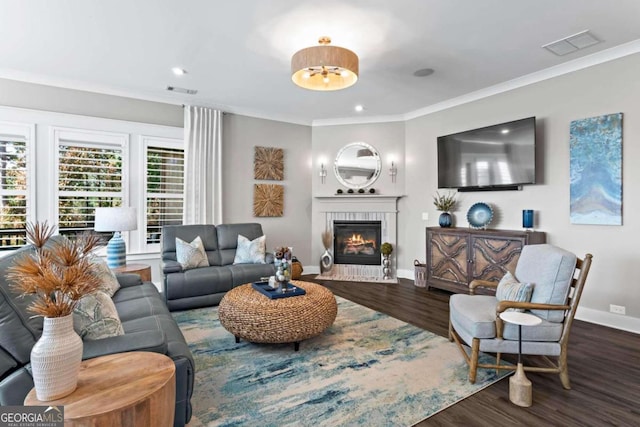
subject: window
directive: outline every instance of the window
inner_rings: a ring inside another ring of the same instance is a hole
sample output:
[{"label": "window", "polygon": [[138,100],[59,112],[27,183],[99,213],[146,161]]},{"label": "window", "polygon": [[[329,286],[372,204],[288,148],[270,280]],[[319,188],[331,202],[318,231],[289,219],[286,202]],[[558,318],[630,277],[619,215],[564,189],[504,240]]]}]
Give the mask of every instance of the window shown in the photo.
[{"label": "window", "polygon": [[54,131],[57,149],[57,223],[60,234],[71,236],[93,229],[95,207],[107,207],[126,206],[127,199],[125,165],[127,135],[109,134],[105,133],[56,129]]},{"label": "window", "polygon": [[31,189],[33,185],[30,141],[33,139],[33,126],[27,125],[18,125],[6,123],[0,123],[0,250],[12,250],[26,244],[26,234],[25,229],[27,221],[32,220],[33,215],[32,210],[33,198]]},{"label": "window", "polygon": [[[182,223],[184,155],[182,138],[183,128],[158,125],[0,106],[0,257],[25,245],[27,222],[44,221],[57,228],[59,233],[72,238],[86,230],[93,230],[95,225],[95,208],[100,207],[134,207],[137,211],[137,230],[122,232],[131,262],[146,259],[160,249],[160,233],[163,225]],[[112,232],[101,233],[105,243],[112,237]]]},{"label": "window", "polygon": [[147,245],[159,244],[162,225],[177,225],[182,224],[184,195],[184,153],[182,141],[154,138],[144,138],[146,165],[146,186],[145,207],[146,229],[145,241]]}]

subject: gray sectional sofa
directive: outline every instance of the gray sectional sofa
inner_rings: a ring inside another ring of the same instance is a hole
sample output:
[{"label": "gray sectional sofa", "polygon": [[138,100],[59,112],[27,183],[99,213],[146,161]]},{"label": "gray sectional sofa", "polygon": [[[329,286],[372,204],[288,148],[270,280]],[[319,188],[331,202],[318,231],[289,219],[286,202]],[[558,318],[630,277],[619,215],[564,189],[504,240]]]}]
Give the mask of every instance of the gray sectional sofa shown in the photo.
[{"label": "gray sectional sofa", "polygon": [[[233,264],[237,246],[238,235],[240,234],[251,240],[263,235],[262,226],[258,223],[245,223],[241,224],[163,226],[162,231],[162,247],[161,251],[164,292],[167,307],[172,311],[214,305],[218,304],[226,292],[237,286],[276,274],[272,254],[267,251],[265,264]],[[184,270],[176,259],[176,237],[189,243],[199,236],[202,240],[210,266]]]},{"label": "gray sectional sofa", "polygon": [[[83,359],[93,358],[103,355],[131,351],[150,351],[165,354],[173,360],[176,366],[176,381],[175,426],[184,426],[191,418],[191,400],[194,377],[194,363],[192,355],[179,328],[169,312],[160,294],[152,282],[141,282],[139,275],[127,274],[117,276],[121,288],[114,294],[113,299],[124,329],[124,335],[96,340],[84,340]],[[41,317],[33,317],[26,309],[30,302],[28,298],[21,297],[11,289],[5,278],[6,270],[18,254],[32,250],[32,247],[26,247],[0,260],[0,405],[22,405],[25,397],[33,386],[30,367],[30,353],[33,346],[42,334],[43,321]]]}]

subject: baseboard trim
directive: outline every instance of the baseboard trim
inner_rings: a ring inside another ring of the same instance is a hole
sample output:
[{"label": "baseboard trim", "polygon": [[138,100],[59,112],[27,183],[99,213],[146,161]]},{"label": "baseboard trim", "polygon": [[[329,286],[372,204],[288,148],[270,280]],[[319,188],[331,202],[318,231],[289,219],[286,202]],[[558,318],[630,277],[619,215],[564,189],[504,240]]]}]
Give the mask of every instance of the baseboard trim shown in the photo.
[{"label": "baseboard trim", "polygon": [[412,270],[402,269],[398,269],[397,272],[397,277],[400,278],[408,279],[413,280],[415,279],[414,271]]},{"label": "baseboard trim", "polygon": [[319,266],[303,266],[303,274],[320,274],[320,270]]},{"label": "baseboard trim", "polygon": [[640,318],[633,317],[606,312],[585,307],[578,307],[575,318],[584,321],[630,332],[640,334]]},{"label": "baseboard trim", "polygon": [[[579,320],[629,332],[640,334],[640,318],[631,317],[607,312],[581,306],[579,306],[575,318]],[[414,280],[414,270],[400,269],[397,272],[397,277],[412,280]]]}]

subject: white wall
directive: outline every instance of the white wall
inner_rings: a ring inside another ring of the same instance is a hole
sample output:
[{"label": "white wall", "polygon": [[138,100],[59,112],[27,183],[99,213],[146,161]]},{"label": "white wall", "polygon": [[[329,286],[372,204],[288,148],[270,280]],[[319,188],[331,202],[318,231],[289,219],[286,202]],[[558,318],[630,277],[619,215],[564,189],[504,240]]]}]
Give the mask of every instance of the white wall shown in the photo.
[{"label": "white wall", "polygon": [[[231,114],[225,114],[223,124],[223,196],[224,200],[223,219],[224,223],[260,222],[267,239],[267,250],[271,251],[277,246],[286,246],[293,247],[293,253],[305,267],[312,263],[310,245],[311,213],[311,127]],[[255,146],[262,146],[280,148],[284,149],[284,181],[254,181],[253,159]],[[253,187],[257,183],[284,185],[284,217],[263,217],[257,218],[253,216]]]},{"label": "white wall", "polygon": [[183,114],[181,106],[157,102],[153,102],[136,99],[42,85],[4,79],[0,79],[0,105],[97,117],[171,126],[183,127]]},{"label": "white wall", "polygon": [[[640,332],[640,280],[637,275],[636,263],[640,263],[640,249],[637,238],[640,234],[640,219],[636,213],[640,208],[640,171],[635,166],[640,150],[640,82],[637,75],[640,68],[640,53],[627,57],[481,100],[411,120],[406,123],[406,166],[407,197],[400,201],[400,227],[403,231],[408,253],[400,259],[400,269],[412,270],[412,257],[425,258],[425,226],[437,226],[437,214],[430,198],[437,189],[436,136],[536,115],[539,147],[542,153],[543,183],[526,187],[521,191],[468,193],[459,193],[460,204],[455,215],[458,225],[466,226],[465,214],[471,204],[480,201],[491,203],[498,213],[490,228],[521,229],[521,209],[534,209],[536,214],[536,229],[547,233],[547,241],[582,256],[589,252],[595,256],[581,303],[580,317],[598,316],[601,323],[609,323]],[[569,219],[569,125],[572,120],[618,112],[623,112],[623,226],[571,225]],[[608,314],[610,304],[626,306],[627,318]],[[430,212],[430,221],[421,221],[420,212]],[[605,313],[592,313],[585,308]]]},{"label": "white wall", "polygon": [[[333,196],[339,188],[346,190],[336,179],[333,169],[334,162],[339,150],[346,145],[353,142],[364,142],[373,146],[381,155],[382,171],[379,177],[371,187],[376,189],[376,194],[397,196],[404,194],[405,182],[405,168],[404,164],[405,152],[405,122],[393,122],[391,123],[382,123],[355,125],[342,125],[313,127],[312,134],[313,159],[312,180],[314,197],[325,196]],[[325,227],[324,216],[319,215],[317,203],[314,203],[311,238],[311,257],[314,265],[319,265],[319,259],[324,249],[321,240],[321,234]],[[389,173],[391,161],[395,161],[398,171],[394,184]],[[327,176],[323,185],[319,174],[321,162],[327,169]],[[402,248],[396,248],[396,254],[400,256]]]}]

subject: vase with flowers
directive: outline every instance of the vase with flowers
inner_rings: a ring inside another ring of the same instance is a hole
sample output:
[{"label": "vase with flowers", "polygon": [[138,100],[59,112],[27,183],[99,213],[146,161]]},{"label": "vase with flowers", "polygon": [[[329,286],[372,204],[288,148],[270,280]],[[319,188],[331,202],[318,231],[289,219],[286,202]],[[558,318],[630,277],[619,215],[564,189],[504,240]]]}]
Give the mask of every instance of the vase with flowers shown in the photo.
[{"label": "vase with flowers", "polygon": [[453,223],[452,218],[450,211],[454,208],[457,201],[456,198],[456,193],[452,192],[442,195],[437,192],[433,197],[433,202],[437,210],[441,212],[439,219],[439,223],[440,227],[446,228],[451,227]]},{"label": "vase with flowers", "polygon": [[14,289],[30,300],[29,311],[44,318],[42,335],[32,349],[30,359],[37,400],[48,401],[58,399],[71,393],[76,389],[83,347],[82,340],[73,329],[73,310],[82,297],[98,289],[100,281],[95,265],[91,262],[92,252],[100,242],[98,235],[85,233],[73,241],[63,238],[50,239],[56,228],[45,223],[29,223],[26,228],[27,241],[34,246],[34,250],[17,257],[8,271],[8,277]]}]

